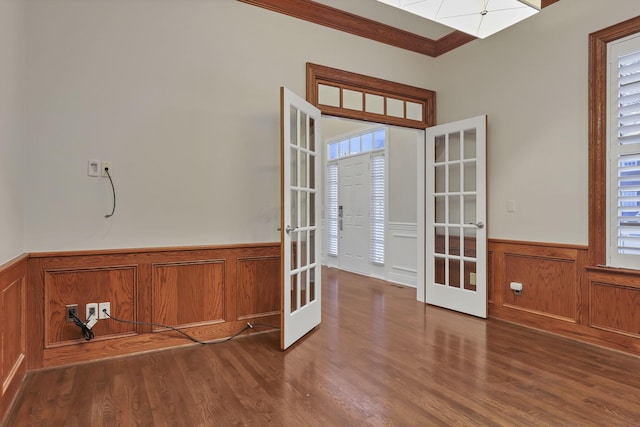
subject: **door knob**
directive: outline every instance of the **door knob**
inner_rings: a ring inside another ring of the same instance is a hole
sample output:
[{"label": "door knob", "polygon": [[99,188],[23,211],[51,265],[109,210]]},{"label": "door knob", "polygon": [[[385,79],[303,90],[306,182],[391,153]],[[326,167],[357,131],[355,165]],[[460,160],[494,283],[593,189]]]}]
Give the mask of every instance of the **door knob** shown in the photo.
[{"label": "door knob", "polygon": [[289,234],[294,231],[298,230],[298,228],[297,227],[293,227],[293,228],[288,225],[287,225],[285,229],[285,231],[288,235]]}]

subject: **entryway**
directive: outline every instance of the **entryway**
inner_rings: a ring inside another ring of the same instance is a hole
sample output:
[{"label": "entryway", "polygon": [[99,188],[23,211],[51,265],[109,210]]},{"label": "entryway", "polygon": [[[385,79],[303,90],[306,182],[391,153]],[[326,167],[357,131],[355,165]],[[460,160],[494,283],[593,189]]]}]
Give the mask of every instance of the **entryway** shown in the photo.
[{"label": "entryway", "polygon": [[327,239],[323,248],[323,263],[329,266],[410,286],[417,286],[417,266],[418,170],[422,165],[417,156],[418,144],[424,144],[424,131],[421,130],[322,116],[323,139],[325,143],[324,155],[323,182],[326,187],[322,217]]}]

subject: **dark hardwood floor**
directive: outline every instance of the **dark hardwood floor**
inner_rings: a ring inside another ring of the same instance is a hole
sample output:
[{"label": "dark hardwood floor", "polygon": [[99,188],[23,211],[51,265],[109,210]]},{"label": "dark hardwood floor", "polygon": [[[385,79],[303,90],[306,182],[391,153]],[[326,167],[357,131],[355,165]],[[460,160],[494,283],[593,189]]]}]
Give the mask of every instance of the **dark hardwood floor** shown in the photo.
[{"label": "dark hardwood floor", "polygon": [[7,426],[182,426],[486,426],[640,426],[640,359],[494,320],[484,321],[415,302],[415,290],[335,270],[324,270],[323,317],[322,325],[285,353],[279,351],[279,333],[275,332],[243,337],[221,345],[194,346],[30,373],[7,421]]}]

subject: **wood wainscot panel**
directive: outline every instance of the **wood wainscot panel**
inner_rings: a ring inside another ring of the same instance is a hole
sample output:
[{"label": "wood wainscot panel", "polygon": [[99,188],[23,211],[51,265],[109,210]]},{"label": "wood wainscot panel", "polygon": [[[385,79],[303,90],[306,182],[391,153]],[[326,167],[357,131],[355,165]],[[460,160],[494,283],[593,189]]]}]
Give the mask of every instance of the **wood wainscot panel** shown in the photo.
[{"label": "wood wainscot panel", "polygon": [[494,288],[493,273],[493,251],[488,249],[487,264],[487,298],[489,306],[493,303],[494,294],[495,294]]},{"label": "wood wainscot panel", "polygon": [[[81,333],[81,329],[72,322],[67,321],[67,305],[78,305],[78,318],[85,321],[85,308],[87,304],[92,303],[111,302],[111,312],[114,316],[124,320],[132,321],[136,320],[134,307],[137,273],[135,266],[125,266],[118,265],[91,269],[59,270],[45,270],[45,349],[62,345],[78,344],[84,341]],[[101,320],[93,328],[96,340],[107,339],[134,334],[136,330],[135,325],[107,320]]]},{"label": "wood wainscot panel", "polygon": [[589,326],[619,334],[629,335],[640,339],[640,291],[640,273],[628,271],[608,270],[589,271]]},{"label": "wood wainscot panel", "polygon": [[[491,254],[491,279],[492,297],[490,301],[490,317],[557,334],[573,339],[622,351],[640,355],[640,338],[637,334],[640,321],[633,310],[640,302],[635,292],[640,291],[640,272],[588,267],[589,255],[587,246],[499,240],[490,238],[489,247]],[[509,288],[510,281],[519,281],[523,283],[523,294],[517,298]],[[528,291],[532,294],[530,300],[526,299]]]},{"label": "wood wainscot panel", "polygon": [[[575,322],[576,314],[576,259],[552,258],[509,253],[504,255],[505,270],[504,275],[503,299],[504,305],[516,309],[521,309],[535,312],[540,314],[556,316]],[[510,288],[511,282],[523,283],[523,292],[517,296]]]},{"label": "wood wainscot panel", "polygon": [[276,256],[268,256],[266,257],[239,258],[237,269],[237,289],[236,306],[237,320],[250,319],[267,315],[280,314],[280,258]]},{"label": "wood wainscot panel", "polygon": [[[226,290],[225,269],[225,260],[216,260],[196,261],[185,263],[153,264],[152,291],[153,323],[178,327],[196,326],[224,322],[225,318],[225,294]],[[165,328],[154,326],[154,332],[166,330]]]},{"label": "wood wainscot panel", "polygon": [[[150,324],[156,323],[179,328],[188,328],[187,333],[194,338],[203,341],[227,338],[246,327],[247,322],[239,317],[251,318],[253,323],[280,324],[279,273],[280,243],[237,244],[239,245],[82,251],[30,254],[27,294],[29,308],[34,305],[34,327],[29,327],[28,351],[29,369],[57,366],[166,348],[194,344],[177,332]],[[104,319],[94,327],[96,337],[88,343],[82,338],[79,327],[65,321],[67,304],[77,304],[81,319],[85,318],[85,304],[94,302],[111,302],[111,315],[122,320],[140,322],[135,325]],[[254,291],[259,293],[238,303],[238,296]],[[264,332],[265,328],[257,327],[246,333]],[[271,308],[275,299],[277,310]]]},{"label": "wood wainscot panel", "polygon": [[0,387],[0,424],[16,395],[25,375],[26,369],[26,299],[27,255],[23,255],[0,267]]},{"label": "wood wainscot panel", "polygon": [[[491,280],[491,297],[492,315],[509,320],[528,319],[530,315],[547,317],[554,320],[573,323],[577,322],[580,304],[580,284],[586,251],[587,249],[575,246],[538,243],[491,240],[489,246],[492,253]],[[510,282],[518,282],[523,284],[522,295],[516,295],[510,288]]]}]

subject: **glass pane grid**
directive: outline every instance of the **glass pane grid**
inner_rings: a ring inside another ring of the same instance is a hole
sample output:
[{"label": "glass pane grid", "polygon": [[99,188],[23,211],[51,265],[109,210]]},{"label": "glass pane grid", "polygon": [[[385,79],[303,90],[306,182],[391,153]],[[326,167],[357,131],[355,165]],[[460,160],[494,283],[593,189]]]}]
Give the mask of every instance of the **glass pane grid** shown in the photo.
[{"label": "glass pane grid", "polygon": [[[373,152],[380,151],[384,149],[386,142],[386,130],[385,128],[351,136],[340,140],[327,143],[328,160],[358,155],[362,153]],[[314,154],[312,151],[310,154]]]}]

